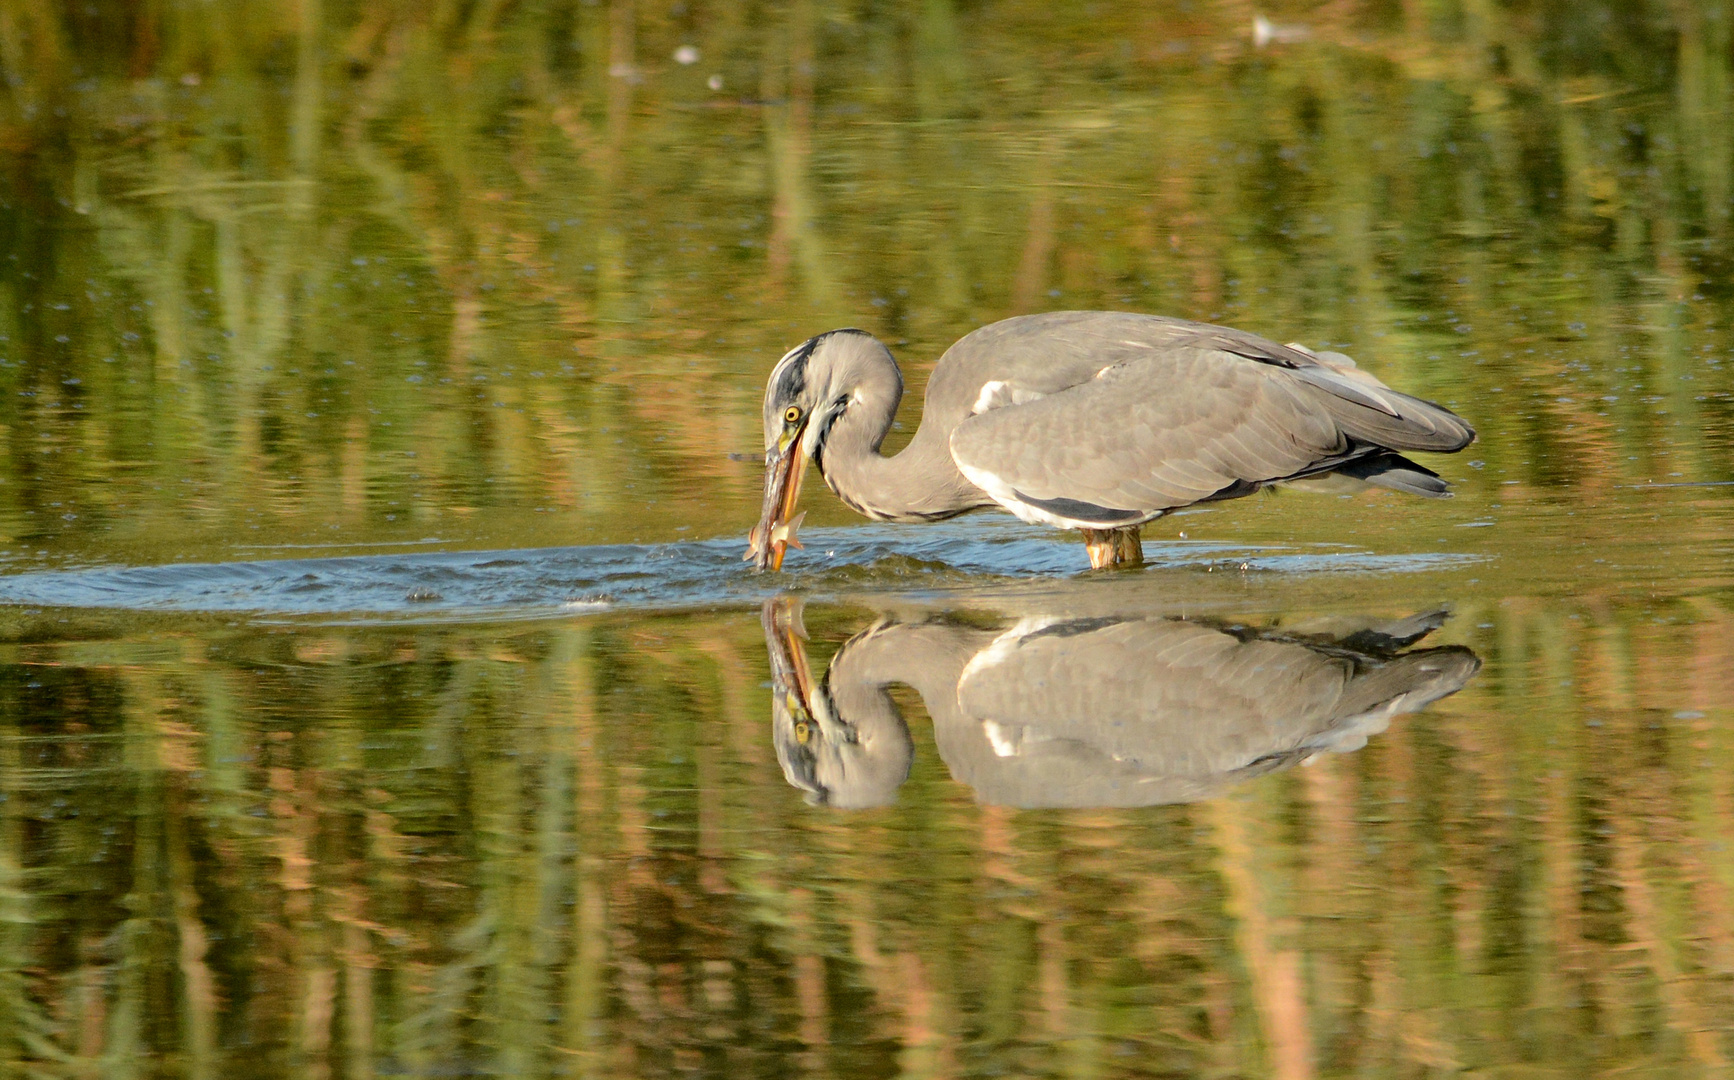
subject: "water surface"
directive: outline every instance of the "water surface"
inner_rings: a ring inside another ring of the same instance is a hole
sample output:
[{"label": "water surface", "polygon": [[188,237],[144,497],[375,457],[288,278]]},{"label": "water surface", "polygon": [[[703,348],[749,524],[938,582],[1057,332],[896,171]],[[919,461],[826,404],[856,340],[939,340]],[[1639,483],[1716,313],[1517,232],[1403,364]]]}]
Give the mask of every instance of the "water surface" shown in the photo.
[{"label": "water surface", "polygon": [[[612,3],[59,5],[19,0],[0,13],[0,1070],[22,1076],[1718,1076],[1734,1049],[1734,377],[1729,4],[1310,3],[1169,5]],[[1452,501],[1280,494],[1197,508],[1148,527],[1143,570],[1090,574],[1080,543],[994,514],[917,528],[865,524],[811,483],[806,547],[770,576],[740,561],[758,504],[759,394],[774,358],[815,331],[853,324],[890,343],[912,388],[893,446],[908,438],[931,363],[961,333],[1008,314],[1107,307],[1208,319],[1347,354],[1386,381],[1461,411],[1482,435],[1464,455],[1428,460],[1458,486]]]}]

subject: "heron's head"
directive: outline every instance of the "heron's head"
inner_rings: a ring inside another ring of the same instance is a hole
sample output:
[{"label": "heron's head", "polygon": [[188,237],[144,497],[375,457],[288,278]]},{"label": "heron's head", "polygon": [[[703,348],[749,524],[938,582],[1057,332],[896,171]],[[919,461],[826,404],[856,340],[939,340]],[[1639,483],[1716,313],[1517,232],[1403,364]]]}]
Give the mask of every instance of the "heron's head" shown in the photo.
[{"label": "heron's head", "polygon": [[908,775],[914,749],[906,728],[883,693],[884,709],[892,715],[847,718],[840,714],[827,681],[813,682],[801,640],[805,636],[797,604],[787,596],[766,601],[762,611],[772,677],[772,736],[779,763],[789,784],[805,792],[811,804],[850,809],[888,805]]},{"label": "heron's head", "polygon": [[901,377],[886,347],[866,331],[840,328],[811,338],[782,356],[770,375],[764,400],[765,476],[761,519],[751,534],[747,559],[760,568],[779,569],[787,546],[800,546],[793,536],[800,520],[794,513],[808,457],[823,467],[823,450],[835,424],[852,407],[869,403],[887,418],[894,413],[901,394]]}]

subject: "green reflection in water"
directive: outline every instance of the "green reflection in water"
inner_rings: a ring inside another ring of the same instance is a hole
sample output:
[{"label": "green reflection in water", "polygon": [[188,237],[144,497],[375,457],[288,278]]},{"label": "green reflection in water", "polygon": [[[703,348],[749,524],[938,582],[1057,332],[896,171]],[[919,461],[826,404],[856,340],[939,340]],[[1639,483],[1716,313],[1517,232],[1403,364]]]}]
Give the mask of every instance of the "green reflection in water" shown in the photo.
[{"label": "green reflection in water", "polygon": [[[1730,750],[1731,500],[1734,477],[1728,226],[1734,144],[1728,3],[1272,3],[1276,42],[1255,48],[1246,6],[781,3],[87,4],[0,2],[0,557],[9,566],[248,559],[379,546],[498,548],[745,535],[757,497],[758,402],[770,361],[813,331],[852,323],[892,341],[917,387],[944,345],[979,324],[1027,309],[1109,306],[1206,318],[1345,352],[1396,386],[1442,400],[1478,424],[1483,444],[1442,466],[1462,486],[1454,504],[1260,498],[1170,523],[1196,539],[1486,556],[1454,570],[1343,574],[1199,561],[1113,585],[1133,601],[1282,626],[1317,616],[1394,618],[1453,601],[1440,643],[1470,647],[1486,665],[1461,693],[1398,722],[1359,751],[1253,781],[1212,802],[1131,811],[985,808],[945,769],[919,696],[894,690],[916,745],[895,806],[843,816],[805,806],[776,765],[758,614],[742,610],[485,626],[253,624],[10,607],[0,614],[0,1057],[18,1075],[758,1074],[1413,1075],[1459,1071],[1718,1075],[1731,1057]],[[863,627],[926,571],[887,560],[807,579],[848,604],[809,607],[815,665]],[[965,582],[920,604],[993,628],[1057,583]],[[854,519],[813,497],[815,524]]]},{"label": "green reflection in water", "polygon": [[[513,628],[225,629],[182,622],[6,649],[0,663],[6,1046],[10,1059],[73,1075],[94,1068],[241,1075],[816,1073],[1376,1074],[1531,1063],[1573,1076],[1626,1067],[1707,1068],[1728,1052],[1728,985],[1719,974],[1734,868],[1723,843],[1734,807],[1727,763],[1734,612],[1725,602],[1589,605],[1519,601],[1465,604],[1435,637],[1479,652],[1486,668],[1459,693],[1309,767],[1251,779],[1211,802],[1144,809],[1013,810],[986,804],[949,772],[920,696],[895,692],[914,739],[914,767],[891,807],[850,812],[806,805],[778,768],[757,613],[597,619]],[[815,663],[874,618],[853,608],[808,608]],[[1292,640],[1354,612],[1346,607],[1253,616]],[[982,636],[1009,617],[982,605],[950,619]],[[1067,594],[1085,605],[1124,600],[1100,588]]]}]

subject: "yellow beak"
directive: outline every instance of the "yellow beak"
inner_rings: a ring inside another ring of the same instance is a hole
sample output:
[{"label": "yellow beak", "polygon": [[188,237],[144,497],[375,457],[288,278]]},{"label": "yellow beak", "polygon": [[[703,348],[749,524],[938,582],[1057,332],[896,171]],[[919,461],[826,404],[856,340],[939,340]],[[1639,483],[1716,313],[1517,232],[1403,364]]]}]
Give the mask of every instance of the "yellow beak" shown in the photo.
[{"label": "yellow beak", "polygon": [[743,560],[755,562],[757,569],[780,570],[787,546],[802,547],[795,536],[803,515],[794,515],[806,466],[806,458],[801,448],[801,437],[807,424],[803,422],[766,451],[765,479],[761,518],[749,535],[749,549]]}]

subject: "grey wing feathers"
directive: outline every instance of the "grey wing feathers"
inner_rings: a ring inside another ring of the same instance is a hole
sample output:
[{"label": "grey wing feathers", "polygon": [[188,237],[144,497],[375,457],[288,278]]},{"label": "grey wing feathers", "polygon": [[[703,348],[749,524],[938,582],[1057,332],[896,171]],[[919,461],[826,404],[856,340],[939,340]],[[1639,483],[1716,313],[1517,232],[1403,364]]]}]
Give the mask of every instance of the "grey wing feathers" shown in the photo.
[{"label": "grey wing feathers", "polygon": [[1154,357],[1184,351],[1214,352],[1242,358],[1262,367],[1282,369],[1319,392],[1320,405],[1330,411],[1350,437],[1392,450],[1455,451],[1472,442],[1475,434],[1462,419],[1432,403],[1393,390],[1339,352],[1317,352],[1297,344],[1282,345],[1246,331],[1176,318],[1123,312],[1061,311],[1011,318],[978,329],[951,346],[929,386],[929,405],[967,410],[985,379],[1008,379],[1047,395],[1083,383],[1108,365],[1145,362]]},{"label": "grey wing feathers", "polygon": [[1346,434],[1359,441],[1393,450],[1453,452],[1464,448],[1474,440],[1474,431],[1458,416],[1436,405],[1393,390],[1373,381],[1373,386],[1322,366],[1290,369],[1294,376],[1321,392],[1317,398]]},{"label": "grey wing feathers", "polygon": [[993,478],[1025,500],[1081,500],[1105,508],[1154,511],[1202,501],[1243,481],[1266,481],[1287,477],[1350,454],[1350,445],[1329,411],[1318,406],[1301,382],[1219,351],[1191,348],[1164,352],[1145,362],[1123,364],[1092,380],[1028,404],[993,410],[962,422],[953,433],[950,447],[961,467]]},{"label": "grey wing feathers", "polygon": [[951,449],[960,466],[999,483],[982,485],[1000,501],[1076,500],[1108,508],[1151,512],[1245,492],[1265,483],[1322,473],[1365,459],[1355,477],[1374,484],[1427,495],[1444,495],[1445,487],[1431,471],[1384,450],[1457,450],[1474,438],[1471,428],[1448,410],[1390,389],[1340,357],[1314,354],[1219,328],[1201,326],[1184,346],[1167,341],[1090,379],[1027,404],[997,409],[966,419],[952,432]]},{"label": "grey wing feathers", "polygon": [[1227,331],[1214,337],[1224,351],[1287,369],[1298,379],[1321,392],[1320,400],[1351,438],[1390,450],[1454,452],[1468,446],[1475,438],[1474,430],[1457,415],[1433,403],[1396,391],[1355,365],[1348,356],[1333,352],[1318,353],[1296,344],[1280,346],[1244,332]]}]

